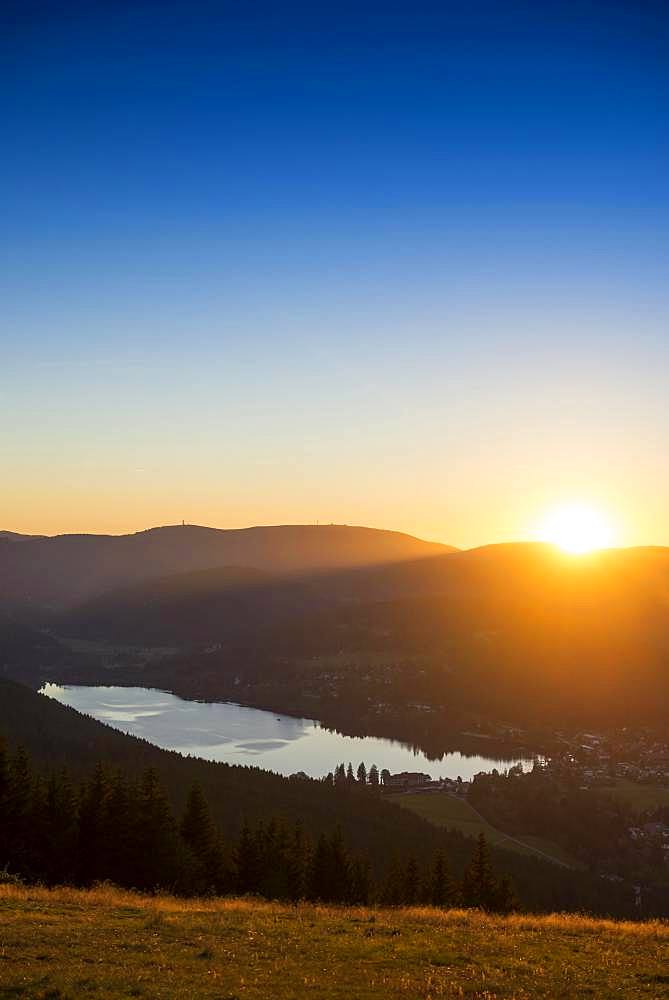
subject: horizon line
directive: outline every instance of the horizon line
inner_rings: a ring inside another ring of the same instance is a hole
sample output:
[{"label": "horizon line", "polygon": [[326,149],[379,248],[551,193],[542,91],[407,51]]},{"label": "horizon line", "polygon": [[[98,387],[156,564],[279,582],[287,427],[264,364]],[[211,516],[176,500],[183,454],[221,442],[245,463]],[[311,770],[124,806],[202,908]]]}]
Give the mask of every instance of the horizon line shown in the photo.
[{"label": "horizon line", "polygon": [[625,544],[596,547],[578,553],[565,551],[557,544],[548,540],[533,538],[519,538],[488,542],[464,546],[423,537],[410,532],[392,528],[384,528],[361,524],[352,524],[345,522],[293,522],[258,524],[252,524],[239,527],[223,527],[183,521],[174,523],[158,524],[134,530],[107,532],[85,531],[70,531],[49,533],[15,531],[11,529],[0,529],[0,537],[11,535],[25,539],[40,540],[73,537],[108,538],[125,538],[150,532],[169,529],[190,528],[221,532],[238,532],[282,528],[348,528],[354,530],[364,530],[404,536],[424,543],[449,549],[454,553],[463,553],[491,547],[512,546],[540,546],[552,549],[565,556],[576,559],[580,559],[596,553],[638,549],[663,549],[669,546],[659,543]]}]

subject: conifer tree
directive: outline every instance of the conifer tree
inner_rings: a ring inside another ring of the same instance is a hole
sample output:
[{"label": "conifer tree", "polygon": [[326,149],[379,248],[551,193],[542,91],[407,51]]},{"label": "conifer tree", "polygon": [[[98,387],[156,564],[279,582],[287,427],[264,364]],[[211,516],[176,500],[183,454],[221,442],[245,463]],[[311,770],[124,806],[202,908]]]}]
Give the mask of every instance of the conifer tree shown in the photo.
[{"label": "conifer tree", "polygon": [[41,835],[45,837],[48,847],[43,856],[44,878],[48,884],[68,883],[74,880],[76,876],[75,857],[78,827],[75,798],[69,776],[65,771],[58,775],[52,774],[48,777],[45,789]]},{"label": "conifer tree", "polygon": [[502,876],[497,883],[494,902],[494,910],[499,913],[505,914],[510,912],[517,908],[518,905],[511,881],[508,876]]},{"label": "conifer tree", "polygon": [[25,859],[23,869],[24,876],[29,880],[44,880],[48,863],[49,850],[48,845],[49,837],[46,810],[46,782],[40,774],[32,777],[27,822],[23,845]]},{"label": "conifer tree", "polygon": [[287,839],[283,825],[278,823],[276,819],[272,818],[267,825],[260,824],[257,833],[257,846],[261,875],[258,892],[267,898],[280,898],[285,890],[285,871]]},{"label": "conifer tree", "polygon": [[7,750],[4,740],[0,737],[0,815],[6,815],[8,795],[9,795],[9,762]]},{"label": "conifer tree", "polygon": [[295,825],[286,850],[286,898],[295,901],[305,898],[307,893],[307,878],[309,869],[310,857],[309,843],[304,833],[301,825],[298,821]]},{"label": "conifer tree", "polygon": [[12,860],[12,866],[15,873],[30,877],[30,843],[32,838],[31,821],[31,806],[33,779],[30,761],[24,748],[19,747],[9,760],[6,802],[7,809],[4,823],[8,852]]},{"label": "conifer tree", "polygon": [[329,850],[326,836],[323,832],[318,839],[310,860],[307,878],[307,888],[308,898],[313,901],[328,901],[330,885]]},{"label": "conifer tree", "polygon": [[8,824],[9,820],[9,763],[7,751],[4,741],[0,738],[0,815],[3,819],[0,823],[0,871],[10,861],[10,844]]},{"label": "conifer tree", "polygon": [[435,857],[433,865],[426,882],[425,902],[436,907],[453,906],[457,898],[457,886],[450,873],[449,867],[442,851],[438,851]]},{"label": "conifer tree", "polygon": [[374,788],[379,788],[379,772],[376,764],[372,764],[370,768],[368,778],[370,786]]},{"label": "conifer tree", "polygon": [[418,901],[419,887],[419,873],[416,860],[413,857],[408,860],[404,873],[402,891],[402,902],[407,905],[414,905]]},{"label": "conifer tree", "polygon": [[472,860],[465,872],[463,880],[462,891],[464,905],[470,907],[479,907],[483,909],[492,910],[496,909],[497,895],[497,884],[485,835],[482,832],[479,836]]},{"label": "conifer tree", "polygon": [[195,782],[191,787],[187,800],[184,813],[180,825],[180,832],[185,842],[197,857],[205,857],[211,849],[215,839],[215,830],[209,813],[209,809],[199,782]]},{"label": "conifer tree", "polygon": [[350,887],[350,857],[342,836],[342,830],[338,827],[331,836],[329,842],[329,871],[330,881],[329,898],[333,901],[344,901],[348,898]]},{"label": "conifer tree", "polygon": [[358,767],[357,772],[357,782],[363,786],[367,784],[367,773],[366,768],[364,762],[361,762]]},{"label": "conifer tree", "polygon": [[369,901],[371,893],[371,881],[369,867],[368,863],[356,857],[351,863],[350,867],[349,884],[349,893],[347,902],[353,905],[367,905]]},{"label": "conifer tree", "polygon": [[351,761],[349,762],[346,771],[346,781],[349,786],[355,784],[355,777]]},{"label": "conifer tree", "polygon": [[102,816],[103,831],[102,842],[102,853],[105,877],[120,885],[136,886],[142,883],[144,864],[144,847],[140,841],[138,791],[135,785],[131,785],[123,773],[117,770],[110,778],[106,796],[103,803]]},{"label": "conifer tree", "polygon": [[144,855],[144,861],[140,888],[151,890],[159,888],[173,889],[177,885],[181,868],[175,820],[155,769],[149,768],[143,774],[139,788],[137,833]]},{"label": "conifer tree", "polygon": [[244,821],[234,852],[234,862],[236,871],[235,880],[237,891],[243,894],[257,893],[260,880],[260,862],[258,856],[256,840],[248,823]]},{"label": "conifer tree", "polygon": [[104,879],[105,875],[103,868],[104,801],[108,791],[108,785],[104,768],[98,762],[93,773],[80,789],[79,794],[78,851],[78,878],[84,884],[89,884],[94,881]]},{"label": "conifer tree", "polygon": [[386,906],[397,906],[401,905],[404,899],[404,874],[403,867],[395,857],[392,861],[387,870],[381,893],[381,902]]},{"label": "conifer tree", "polygon": [[223,890],[225,881],[223,850],[220,837],[211,819],[209,808],[200,784],[196,782],[191,787],[180,826],[181,836],[192,854],[194,866],[191,878],[193,889],[200,893]]}]

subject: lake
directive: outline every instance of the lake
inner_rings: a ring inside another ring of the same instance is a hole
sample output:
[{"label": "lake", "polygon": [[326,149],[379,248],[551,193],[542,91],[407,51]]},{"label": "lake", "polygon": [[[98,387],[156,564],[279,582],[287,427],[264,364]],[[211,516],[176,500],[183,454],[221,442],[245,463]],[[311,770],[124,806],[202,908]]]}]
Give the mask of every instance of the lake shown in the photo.
[{"label": "lake", "polygon": [[126,733],[144,739],[161,748],[214,761],[255,766],[286,775],[301,771],[312,777],[321,777],[334,769],[338,763],[352,761],[355,770],[360,761],[396,772],[405,770],[422,771],[436,777],[462,778],[468,780],[480,771],[503,770],[513,765],[517,760],[502,761],[482,756],[467,756],[452,751],[436,762],[405,744],[388,739],[345,736],[321,727],[317,721],[283,715],[230,703],[203,703],[185,700],[166,692],[155,689],[108,686],[62,686],[49,683],[42,688],[43,694]]}]

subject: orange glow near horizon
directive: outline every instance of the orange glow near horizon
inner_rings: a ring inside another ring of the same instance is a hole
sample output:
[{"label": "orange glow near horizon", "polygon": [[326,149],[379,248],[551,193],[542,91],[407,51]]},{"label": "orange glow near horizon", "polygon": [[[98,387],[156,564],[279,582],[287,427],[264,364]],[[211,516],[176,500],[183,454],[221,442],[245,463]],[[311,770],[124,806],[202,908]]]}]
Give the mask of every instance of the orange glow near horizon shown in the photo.
[{"label": "orange glow near horizon", "polygon": [[618,543],[617,533],[612,519],[605,513],[593,507],[579,503],[571,503],[554,508],[547,513],[536,532],[536,537],[540,540],[554,544],[565,552],[576,555],[614,546]]}]

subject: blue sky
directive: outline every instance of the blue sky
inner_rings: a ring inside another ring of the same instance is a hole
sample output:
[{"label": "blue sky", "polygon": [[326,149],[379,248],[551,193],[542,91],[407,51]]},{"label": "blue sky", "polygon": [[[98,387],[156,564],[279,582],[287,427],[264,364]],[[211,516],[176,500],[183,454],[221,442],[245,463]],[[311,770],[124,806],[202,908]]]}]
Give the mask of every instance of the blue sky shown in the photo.
[{"label": "blue sky", "polygon": [[464,545],[524,536],[545,505],[576,496],[605,506],[621,519],[623,540],[669,542],[663,520],[668,486],[666,374],[669,369],[668,221],[669,13],[661,3],[283,4],[9,4],[4,11],[1,67],[6,150],[3,162],[2,356],[0,445],[11,486],[0,505],[1,526],[21,531],[130,530],[180,518],[222,525],[329,519],[394,527]]}]

